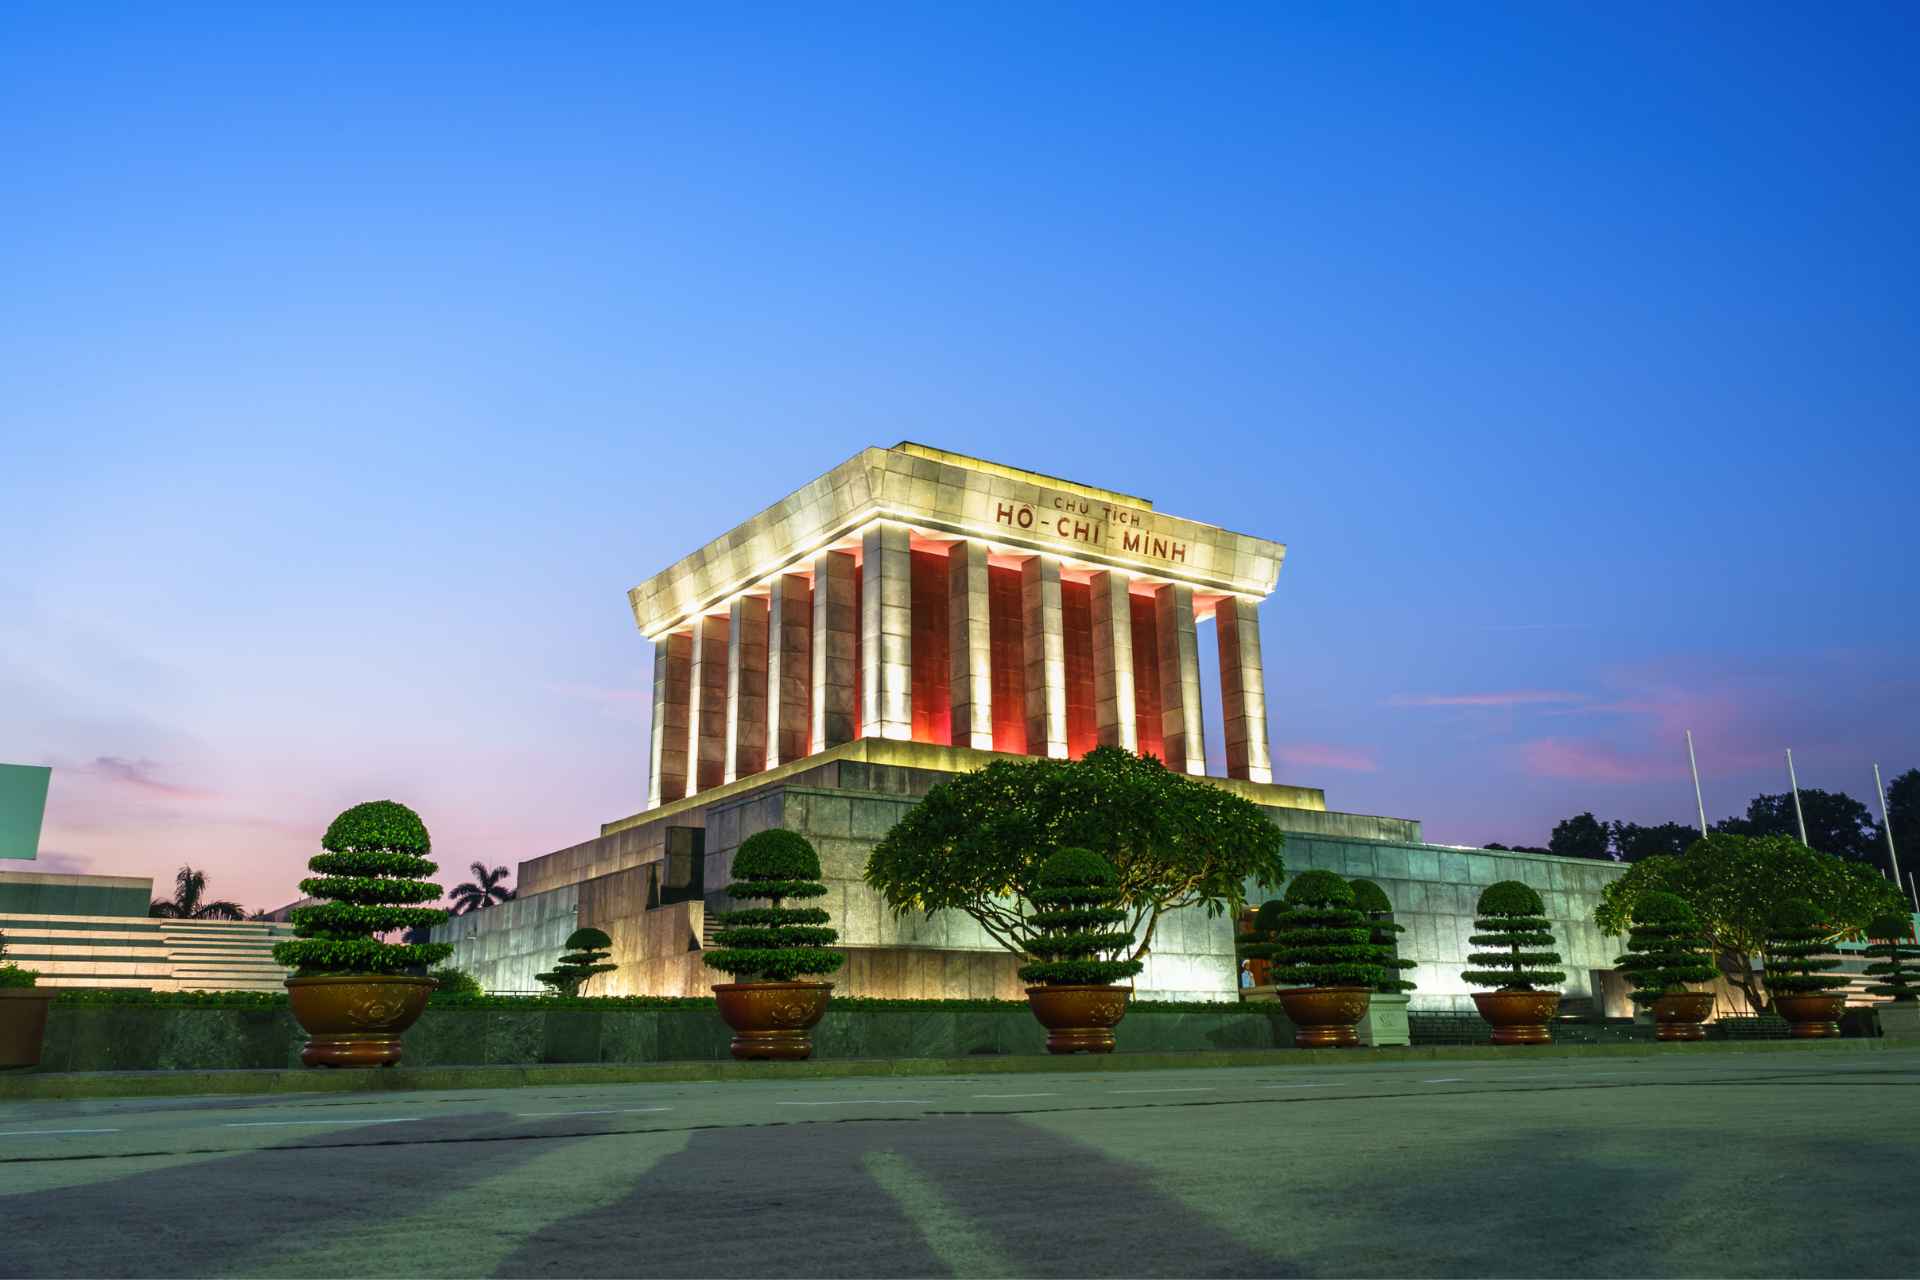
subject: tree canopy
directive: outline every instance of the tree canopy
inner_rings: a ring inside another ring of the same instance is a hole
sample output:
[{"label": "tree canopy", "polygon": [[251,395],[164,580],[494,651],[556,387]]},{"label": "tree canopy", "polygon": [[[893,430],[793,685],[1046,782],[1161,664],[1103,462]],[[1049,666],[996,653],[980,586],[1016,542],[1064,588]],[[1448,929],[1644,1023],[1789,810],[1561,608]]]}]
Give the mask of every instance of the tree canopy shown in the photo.
[{"label": "tree canopy", "polygon": [[1157,921],[1169,910],[1202,905],[1211,916],[1244,907],[1246,882],[1270,889],[1283,879],[1282,836],[1256,804],[1203,780],[1170,771],[1157,759],[1103,746],[1074,761],[1039,758],[996,762],[937,786],[875,846],[864,875],[896,915],[955,909],[973,918],[1008,951],[1025,956],[1030,894],[1039,887],[1039,868],[1056,849],[1082,847],[1103,856],[1118,873],[1117,904],[1128,912],[1126,929],[1137,940],[1128,960],[1147,953]]},{"label": "tree canopy", "polygon": [[1836,936],[1863,928],[1880,913],[1901,909],[1902,901],[1896,890],[1869,865],[1818,852],[1782,835],[1747,836],[1717,831],[1696,841],[1682,857],[1658,856],[1634,864],[1624,876],[1605,887],[1593,918],[1604,932],[1615,935],[1627,932],[1642,895],[1657,891],[1674,894],[1690,907],[1714,949],[1720,970],[1745,992],[1755,1010],[1769,1008],[1753,959],[1764,950],[1774,916],[1788,900],[1803,899],[1812,904]]},{"label": "tree canopy", "polygon": [[1609,857],[1611,833],[1607,824],[1596,819],[1592,812],[1584,812],[1556,824],[1549,841],[1548,850],[1554,854],[1592,858]]}]

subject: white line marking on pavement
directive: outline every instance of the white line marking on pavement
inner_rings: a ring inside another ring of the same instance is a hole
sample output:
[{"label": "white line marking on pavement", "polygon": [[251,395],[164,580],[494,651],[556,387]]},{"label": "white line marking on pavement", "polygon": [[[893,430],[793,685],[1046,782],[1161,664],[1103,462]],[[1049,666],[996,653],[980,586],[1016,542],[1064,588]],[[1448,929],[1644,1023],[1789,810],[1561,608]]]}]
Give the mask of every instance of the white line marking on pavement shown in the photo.
[{"label": "white line marking on pavement", "polygon": [[530,1113],[516,1113],[516,1118],[525,1118],[596,1115],[618,1114],[620,1109],[604,1109],[602,1110],[557,1111]]},{"label": "white line marking on pavement", "polygon": [[1028,1093],[985,1094],[972,1095],[976,1098],[993,1099],[1040,1097],[1049,1096],[1060,1096],[1055,1092],[1031,1092]]},{"label": "white line marking on pavement", "polygon": [[1423,1083],[1435,1084],[1436,1083],[1454,1083],[1465,1082],[1465,1078],[1455,1077],[1448,1077],[1444,1078],[1436,1078],[1424,1080]]},{"label": "white line marking on pavement", "polygon": [[878,1099],[874,1100],[816,1101],[782,1101],[777,1105],[798,1106],[838,1106],[877,1105],[933,1105],[932,1100],[908,1099]]},{"label": "white line marking on pavement", "polygon": [[1330,1082],[1323,1083],[1298,1083],[1272,1084],[1261,1086],[1262,1088],[1275,1089],[1309,1088],[1324,1087],[1336,1087]]},{"label": "white line marking on pavement", "polygon": [[1180,1093],[1186,1092],[1217,1091],[1216,1087],[1205,1086],[1197,1087],[1117,1090],[1113,1092],[1120,1094]]},{"label": "white line marking on pavement", "polygon": [[641,1107],[621,1109],[621,1113],[626,1114],[670,1111],[673,1108],[665,1106],[657,1106],[653,1107]]},{"label": "white line marking on pavement", "polygon": [[25,1136],[37,1136],[112,1133],[121,1131],[116,1128],[77,1128],[69,1129],[14,1131],[0,1132],[0,1137]]},{"label": "white line marking on pavement", "polygon": [[420,1118],[410,1117],[374,1118],[365,1119],[343,1118],[281,1121],[271,1122],[225,1122],[221,1127],[281,1127],[290,1126],[387,1124],[394,1123],[415,1122]]}]

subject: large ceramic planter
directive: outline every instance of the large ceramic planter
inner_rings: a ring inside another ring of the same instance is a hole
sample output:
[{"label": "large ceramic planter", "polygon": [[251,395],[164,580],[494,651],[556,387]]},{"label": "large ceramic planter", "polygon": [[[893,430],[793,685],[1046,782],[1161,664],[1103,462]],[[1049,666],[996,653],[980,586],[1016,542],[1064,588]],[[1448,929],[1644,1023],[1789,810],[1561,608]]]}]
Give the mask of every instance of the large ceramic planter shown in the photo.
[{"label": "large ceramic planter", "polygon": [[1026,988],[1030,1007],[1035,1017],[1048,1032],[1046,1047],[1050,1054],[1112,1053],[1116,1043],[1113,1029],[1125,1016],[1131,994],[1130,988],[1108,985],[1043,985]]},{"label": "large ceramic planter", "polygon": [[722,1018],[735,1032],[730,1048],[735,1059],[804,1060],[812,1054],[810,1031],[823,1017],[834,984],[816,981],[722,983],[713,987]]},{"label": "large ceramic planter", "polygon": [[1402,1047],[1410,1045],[1410,1031],[1408,1015],[1410,996],[1404,993],[1373,992],[1369,998],[1368,1011],[1355,1029],[1360,1045],[1371,1047]]},{"label": "large ceramic planter", "polygon": [[1840,1036],[1839,1019],[1845,1007],[1845,996],[1841,994],[1817,993],[1813,994],[1777,994],[1773,1001],[1775,1011],[1790,1024],[1791,1038],[1824,1038]]},{"label": "large ceramic planter", "polygon": [[437,984],[433,979],[418,976],[369,974],[286,978],[292,1012],[310,1037],[300,1056],[304,1065],[353,1068],[393,1066],[401,1060],[401,1034],[419,1018]]},{"label": "large ceramic planter", "polygon": [[1712,992],[1689,992],[1663,994],[1650,1007],[1656,1026],[1656,1039],[1661,1042],[1700,1041],[1705,1039],[1704,1023],[1713,1010],[1715,996]]},{"label": "large ceramic planter", "polygon": [[1280,992],[1280,999],[1295,1027],[1295,1047],[1300,1048],[1360,1047],[1356,1026],[1367,1013],[1372,992],[1370,988],[1359,986],[1345,987],[1286,988]]},{"label": "large ceramic planter", "polygon": [[1493,1027],[1491,1042],[1498,1045],[1530,1045],[1551,1043],[1549,1024],[1557,1012],[1561,995],[1554,991],[1497,991],[1473,994],[1473,998],[1482,1018]]},{"label": "large ceramic planter", "polygon": [[29,987],[0,988],[0,1068],[36,1067],[41,1059],[48,1006],[52,998],[51,990]]}]

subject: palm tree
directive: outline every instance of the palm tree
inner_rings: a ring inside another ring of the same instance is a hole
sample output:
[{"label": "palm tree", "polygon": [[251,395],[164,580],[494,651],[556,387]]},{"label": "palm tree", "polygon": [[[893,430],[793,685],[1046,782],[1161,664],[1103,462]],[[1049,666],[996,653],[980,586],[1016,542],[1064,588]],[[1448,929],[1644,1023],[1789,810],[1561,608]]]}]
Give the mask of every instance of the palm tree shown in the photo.
[{"label": "palm tree", "polygon": [[175,893],[171,899],[152,899],[149,910],[149,917],[192,919],[244,920],[247,914],[240,905],[229,900],[203,901],[207,881],[205,873],[183,865],[177,873]]},{"label": "palm tree", "polygon": [[500,882],[510,873],[504,865],[488,869],[483,863],[475,861],[469,866],[474,880],[454,886],[449,895],[453,902],[453,914],[462,915],[486,908],[497,902],[505,902],[514,899],[516,890],[502,886]]}]

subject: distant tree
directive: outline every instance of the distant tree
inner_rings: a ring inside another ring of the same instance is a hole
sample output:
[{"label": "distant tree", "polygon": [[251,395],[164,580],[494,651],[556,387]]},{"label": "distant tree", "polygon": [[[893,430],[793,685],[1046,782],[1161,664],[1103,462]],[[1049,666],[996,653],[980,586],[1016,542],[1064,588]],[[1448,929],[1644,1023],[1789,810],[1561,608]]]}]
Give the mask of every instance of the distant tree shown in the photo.
[{"label": "distant tree", "polygon": [[[1885,783],[1888,822],[1892,829],[1903,875],[1920,872],[1920,769],[1911,769]],[[1884,851],[1884,836],[1881,835],[1877,848]]]},{"label": "distant tree", "polygon": [[1548,848],[1533,846],[1511,846],[1496,842],[1483,845],[1484,849],[1496,851],[1507,851],[1544,854],[1553,852]]},{"label": "distant tree", "polygon": [[589,979],[599,974],[612,971],[618,966],[606,962],[610,954],[611,938],[603,931],[589,926],[573,930],[564,943],[565,950],[552,971],[536,974],[536,979],[549,987],[552,995],[570,997],[578,995],[580,987]]},{"label": "distant tree", "polygon": [[[1843,792],[1829,792],[1818,789],[1800,789],[1799,796],[1807,831],[1806,845],[1816,850],[1838,857],[1879,864],[1885,862],[1885,851],[1877,825],[1866,805]],[[1729,818],[1713,825],[1713,831],[1742,836],[1782,836],[1796,840],[1800,839],[1792,792],[1758,795],[1750,802],[1745,817]]]},{"label": "distant tree", "polygon": [[474,879],[454,886],[448,895],[453,903],[452,914],[463,915],[514,899],[516,891],[500,884],[509,874],[508,867],[500,866],[489,869],[483,863],[476,861],[469,865]]},{"label": "distant tree", "polygon": [[1620,861],[1631,863],[1655,856],[1681,856],[1701,834],[1697,828],[1683,823],[1669,822],[1648,826],[1616,820],[1611,825],[1613,856]]},{"label": "distant tree", "polygon": [[1556,825],[1550,837],[1548,851],[1556,855],[1600,859],[1610,857],[1610,832],[1607,824],[1597,820],[1591,812],[1583,812]]},{"label": "distant tree", "polygon": [[206,920],[210,919],[238,921],[246,918],[246,912],[239,904],[228,900],[205,901],[206,879],[205,873],[183,865],[176,874],[176,888],[172,899],[154,899],[150,902],[149,917]]}]

